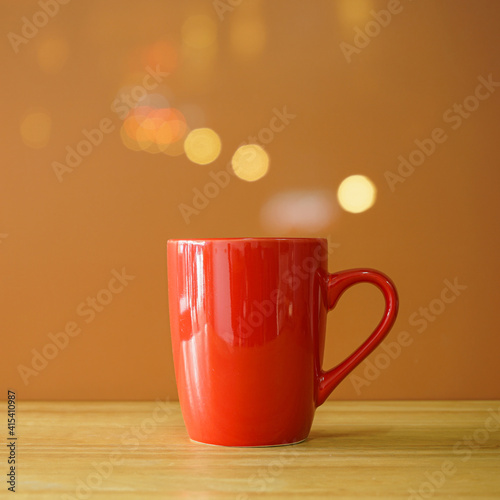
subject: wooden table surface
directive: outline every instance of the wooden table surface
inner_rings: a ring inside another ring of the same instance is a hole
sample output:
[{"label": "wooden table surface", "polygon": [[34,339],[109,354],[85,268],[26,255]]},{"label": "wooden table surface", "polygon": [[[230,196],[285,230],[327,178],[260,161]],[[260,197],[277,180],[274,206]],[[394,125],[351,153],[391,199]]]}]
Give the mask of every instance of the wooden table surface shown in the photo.
[{"label": "wooden table surface", "polygon": [[18,402],[16,412],[16,497],[11,495],[3,478],[0,493],[1,498],[74,499],[208,499],[215,498],[241,500],[277,498],[281,499],[358,498],[406,499],[429,498],[500,498],[500,401],[444,402],[329,402],[318,409],[309,439],[299,445],[267,448],[227,448],[195,444],[188,439],[178,404],[173,402]]}]

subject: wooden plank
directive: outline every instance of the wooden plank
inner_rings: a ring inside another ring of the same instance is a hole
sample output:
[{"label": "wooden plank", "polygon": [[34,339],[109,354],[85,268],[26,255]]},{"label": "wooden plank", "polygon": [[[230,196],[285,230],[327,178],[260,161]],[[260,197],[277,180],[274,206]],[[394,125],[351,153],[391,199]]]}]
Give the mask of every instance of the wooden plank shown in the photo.
[{"label": "wooden plank", "polygon": [[[403,498],[500,498],[500,401],[329,402],[318,409],[309,440],[299,445],[270,448],[225,448],[195,444],[188,439],[177,402],[24,402],[17,404],[17,498],[57,499],[152,499],[167,498],[202,499],[217,498],[234,500],[308,498],[316,499]],[[0,496],[8,495],[4,481]]]}]

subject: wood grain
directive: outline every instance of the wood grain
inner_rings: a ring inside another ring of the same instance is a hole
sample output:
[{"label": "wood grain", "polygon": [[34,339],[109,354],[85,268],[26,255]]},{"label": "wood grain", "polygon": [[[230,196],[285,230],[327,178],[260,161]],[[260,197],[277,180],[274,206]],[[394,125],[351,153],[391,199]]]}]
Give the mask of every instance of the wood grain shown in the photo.
[{"label": "wood grain", "polygon": [[21,402],[17,404],[18,463],[16,497],[10,494],[4,481],[0,493],[1,498],[74,499],[158,499],[162,498],[203,499],[219,498],[235,500],[309,498],[384,498],[500,498],[500,401],[438,402],[329,402],[318,409],[310,436],[306,442],[293,446],[254,449],[217,447],[195,444],[187,438],[178,402]]}]

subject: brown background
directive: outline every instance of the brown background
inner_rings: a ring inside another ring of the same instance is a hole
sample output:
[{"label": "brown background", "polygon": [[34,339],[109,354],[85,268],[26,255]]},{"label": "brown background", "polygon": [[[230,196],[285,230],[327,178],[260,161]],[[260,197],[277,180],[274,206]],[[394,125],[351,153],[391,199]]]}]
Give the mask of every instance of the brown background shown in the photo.
[{"label": "brown background", "polygon": [[[157,1],[127,2],[104,0],[61,4],[58,13],[15,53],[7,35],[21,32],[23,15],[31,19],[40,8],[38,2],[4,2],[1,19],[2,167],[0,173],[1,385],[16,390],[20,399],[144,399],[176,397],[168,324],[165,249],[167,239],[236,236],[326,236],[339,245],[329,263],[330,271],[354,267],[371,267],[383,270],[397,283],[401,301],[400,316],[388,341],[407,331],[414,342],[360,390],[348,378],[332,396],[343,399],[500,398],[498,293],[499,132],[500,92],[498,88],[454,131],[442,118],[447,109],[474,93],[480,75],[500,82],[500,3],[494,0],[401,1],[402,10],[348,63],[340,47],[341,41],[352,44],[356,27],[363,29],[375,11],[387,8],[387,1],[243,1],[219,18],[214,6],[230,3]],[[120,118],[109,108],[122,86],[142,79],[147,65],[160,62],[172,69],[161,89],[174,107],[185,109],[189,125],[213,127],[222,139],[222,153],[214,163],[202,167],[181,156],[129,151],[120,141]],[[351,174],[365,174],[377,185],[378,197],[372,209],[355,215],[336,207],[326,224],[267,230],[260,211],[273,195],[296,190],[320,191],[334,202],[338,183]],[[179,204],[192,202],[194,188],[202,189],[210,179],[208,172],[224,169],[239,144],[268,125],[274,110],[284,108],[297,117],[265,147],[272,161],[268,175],[253,184],[235,178],[187,225],[179,212]],[[367,284],[349,291],[329,318],[325,368],[341,360],[364,339],[381,315],[382,297]],[[436,127],[444,128],[449,138],[392,193],[383,174],[397,169],[399,155],[409,156],[416,139],[427,138]],[[102,118],[110,118],[115,128],[60,184],[51,163],[64,161],[66,145],[74,146],[83,138],[82,129],[96,127]],[[79,304],[108,285],[112,270],[124,269],[136,278],[88,325],[76,311]],[[72,320],[83,330],[25,385],[19,374],[20,365],[30,367],[34,349],[40,352],[49,341],[48,334],[61,331]],[[440,295],[445,278],[468,286],[421,334],[408,319]],[[19,124],[31,109],[44,109],[52,122],[46,146],[34,149],[24,143]],[[216,38],[207,48],[186,47],[182,26],[192,15],[209,15]],[[169,43],[177,57],[176,65],[161,50]],[[366,363],[353,373],[364,378]],[[379,350],[371,359],[383,365]],[[56,38],[53,51],[46,44]]]}]

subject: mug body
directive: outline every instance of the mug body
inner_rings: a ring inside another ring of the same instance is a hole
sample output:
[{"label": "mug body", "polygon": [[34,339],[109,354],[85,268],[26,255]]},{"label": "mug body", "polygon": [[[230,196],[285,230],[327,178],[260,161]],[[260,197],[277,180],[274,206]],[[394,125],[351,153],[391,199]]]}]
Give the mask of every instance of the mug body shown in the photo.
[{"label": "mug body", "polygon": [[233,446],[263,446],[287,444],[303,441],[308,435],[316,407],[317,384],[324,348],[326,313],[327,309],[322,277],[326,275],[328,248],[326,239],[298,238],[237,238],[233,239],[168,240],[168,287],[172,346],[179,399],[188,434],[192,440],[210,444]]}]

